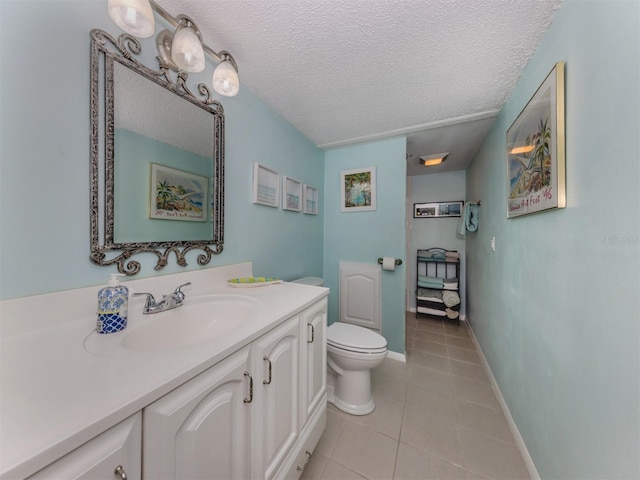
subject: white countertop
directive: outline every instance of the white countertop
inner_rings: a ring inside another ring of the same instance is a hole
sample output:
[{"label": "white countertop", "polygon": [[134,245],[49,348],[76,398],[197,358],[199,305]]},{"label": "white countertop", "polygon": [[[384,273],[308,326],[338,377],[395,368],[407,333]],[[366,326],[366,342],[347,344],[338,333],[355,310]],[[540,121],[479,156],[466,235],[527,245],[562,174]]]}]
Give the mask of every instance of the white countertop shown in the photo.
[{"label": "white countertop", "polygon": [[[222,267],[138,280],[124,285],[140,286],[139,291],[152,285],[161,290],[156,293],[167,293],[186,280],[195,284],[194,293],[184,288],[187,298],[204,294],[246,295],[262,303],[259,321],[248,323],[218,338],[193,346],[157,353],[141,353],[121,351],[111,356],[98,356],[85,351],[84,341],[95,328],[95,311],[97,287],[6,301],[0,307],[2,325],[0,341],[0,479],[23,478],[33,473],[154,401],[258,337],[277,324],[314,303],[328,294],[328,289],[288,283],[277,284],[256,288],[234,288],[226,285],[226,279],[238,276],[250,276],[250,264],[240,264],[244,268]],[[143,297],[137,297],[129,303],[128,329],[135,328],[135,321],[142,317]],[[80,305],[74,303],[68,309],[61,306],[81,297]],[[152,314],[140,321],[152,321]],[[154,315],[171,315],[170,311]]]}]

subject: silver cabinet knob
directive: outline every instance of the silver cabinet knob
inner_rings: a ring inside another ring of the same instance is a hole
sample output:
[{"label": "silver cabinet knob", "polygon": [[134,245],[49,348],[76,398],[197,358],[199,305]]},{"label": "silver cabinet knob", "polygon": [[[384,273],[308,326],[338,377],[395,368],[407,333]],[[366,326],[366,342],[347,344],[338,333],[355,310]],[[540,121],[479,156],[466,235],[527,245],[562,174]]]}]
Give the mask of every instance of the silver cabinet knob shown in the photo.
[{"label": "silver cabinet knob", "polygon": [[127,480],[127,476],[125,471],[121,464],[119,465],[115,468],[114,473],[115,475],[121,478],[121,480]]}]

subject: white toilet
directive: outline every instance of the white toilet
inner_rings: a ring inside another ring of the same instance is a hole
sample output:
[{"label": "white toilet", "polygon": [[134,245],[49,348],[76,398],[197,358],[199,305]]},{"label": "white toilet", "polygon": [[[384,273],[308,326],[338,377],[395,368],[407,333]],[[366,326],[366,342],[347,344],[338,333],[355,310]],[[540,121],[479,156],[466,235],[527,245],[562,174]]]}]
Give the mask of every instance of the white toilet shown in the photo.
[{"label": "white toilet", "polygon": [[[328,401],[341,410],[354,415],[367,415],[375,409],[375,403],[371,390],[371,369],[379,365],[387,355],[387,341],[383,336],[367,328],[342,322],[336,322],[329,326],[327,331],[328,393]],[[323,280],[317,277],[305,277],[293,282],[309,285],[322,286]]]},{"label": "white toilet", "polygon": [[365,415],[371,413],[375,408],[375,403],[371,390],[371,369],[379,365],[387,355],[387,342],[385,338],[377,333],[364,327],[335,321],[327,330],[327,358],[329,369],[330,379],[335,381],[332,395],[329,387],[328,399],[334,406],[350,414],[357,415]]}]

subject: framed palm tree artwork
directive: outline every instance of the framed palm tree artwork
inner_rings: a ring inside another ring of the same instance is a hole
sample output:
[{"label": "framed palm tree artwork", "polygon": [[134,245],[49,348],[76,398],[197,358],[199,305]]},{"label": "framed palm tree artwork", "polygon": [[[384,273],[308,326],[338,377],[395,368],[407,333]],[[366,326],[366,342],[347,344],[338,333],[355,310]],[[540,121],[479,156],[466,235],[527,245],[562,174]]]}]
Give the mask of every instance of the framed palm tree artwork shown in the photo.
[{"label": "framed palm tree artwork", "polygon": [[351,212],[376,211],[376,169],[373,165],[372,167],[363,168],[341,171],[341,212]]},{"label": "framed palm tree artwork", "polygon": [[149,218],[156,219],[198,222],[207,222],[208,187],[209,181],[208,177],[186,172],[157,164],[151,163],[150,201]]},{"label": "framed palm tree artwork", "polygon": [[566,207],[565,175],[564,62],[558,62],[507,131],[507,219],[538,212]]}]

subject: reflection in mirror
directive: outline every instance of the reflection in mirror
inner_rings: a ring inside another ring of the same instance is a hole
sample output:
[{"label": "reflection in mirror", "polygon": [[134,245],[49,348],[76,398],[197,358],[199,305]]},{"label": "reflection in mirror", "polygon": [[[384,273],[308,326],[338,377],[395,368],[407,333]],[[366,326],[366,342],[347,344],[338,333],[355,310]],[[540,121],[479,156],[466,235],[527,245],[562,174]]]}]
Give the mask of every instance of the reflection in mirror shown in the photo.
[{"label": "reflection in mirror", "polygon": [[[135,274],[140,270],[140,262],[128,259],[136,253],[149,252],[158,256],[156,270],[165,266],[171,253],[175,254],[179,265],[186,265],[185,253],[197,248],[204,252],[198,256],[198,263],[203,265],[209,262],[212,254],[221,253],[223,246],[224,183],[223,179],[224,119],[222,105],[212,100],[206,85],[197,85],[203,99],[194,96],[186,85],[186,74],[181,73],[174,82],[161,59],[158,71],[147,68],[131,56],[140,52],[140,45],[133,37],[123,34],[116,40],[100,30],[92,30],[91,86],[91,213],[91,260],[98,265],[117,264],[120,273]],[[120,253],[108,260],[106,252]]]},{"label": "reflection in mirror", "polygon": [[[151,164],[156,164],[210,179],[213,179],[213,141],[214,121],[210,113],[150,81],[134,71],[116,62],[114,66],[114,241],[118,243],[182,240],[213,240],[211,202],[204,198],[193,194],[194,189],[182,184],[191,194],[181,205],[169,198],[161,198],[160,202],[154,202],[149,193]],[[168,185],[179,185],[181,179],[177,178]],[[170,210],[168,204],[182,208]],[[196,209],[200,208],[201,212],[195,212],[186,208]],[[179,196],[184,198],[186,191]]]}]

